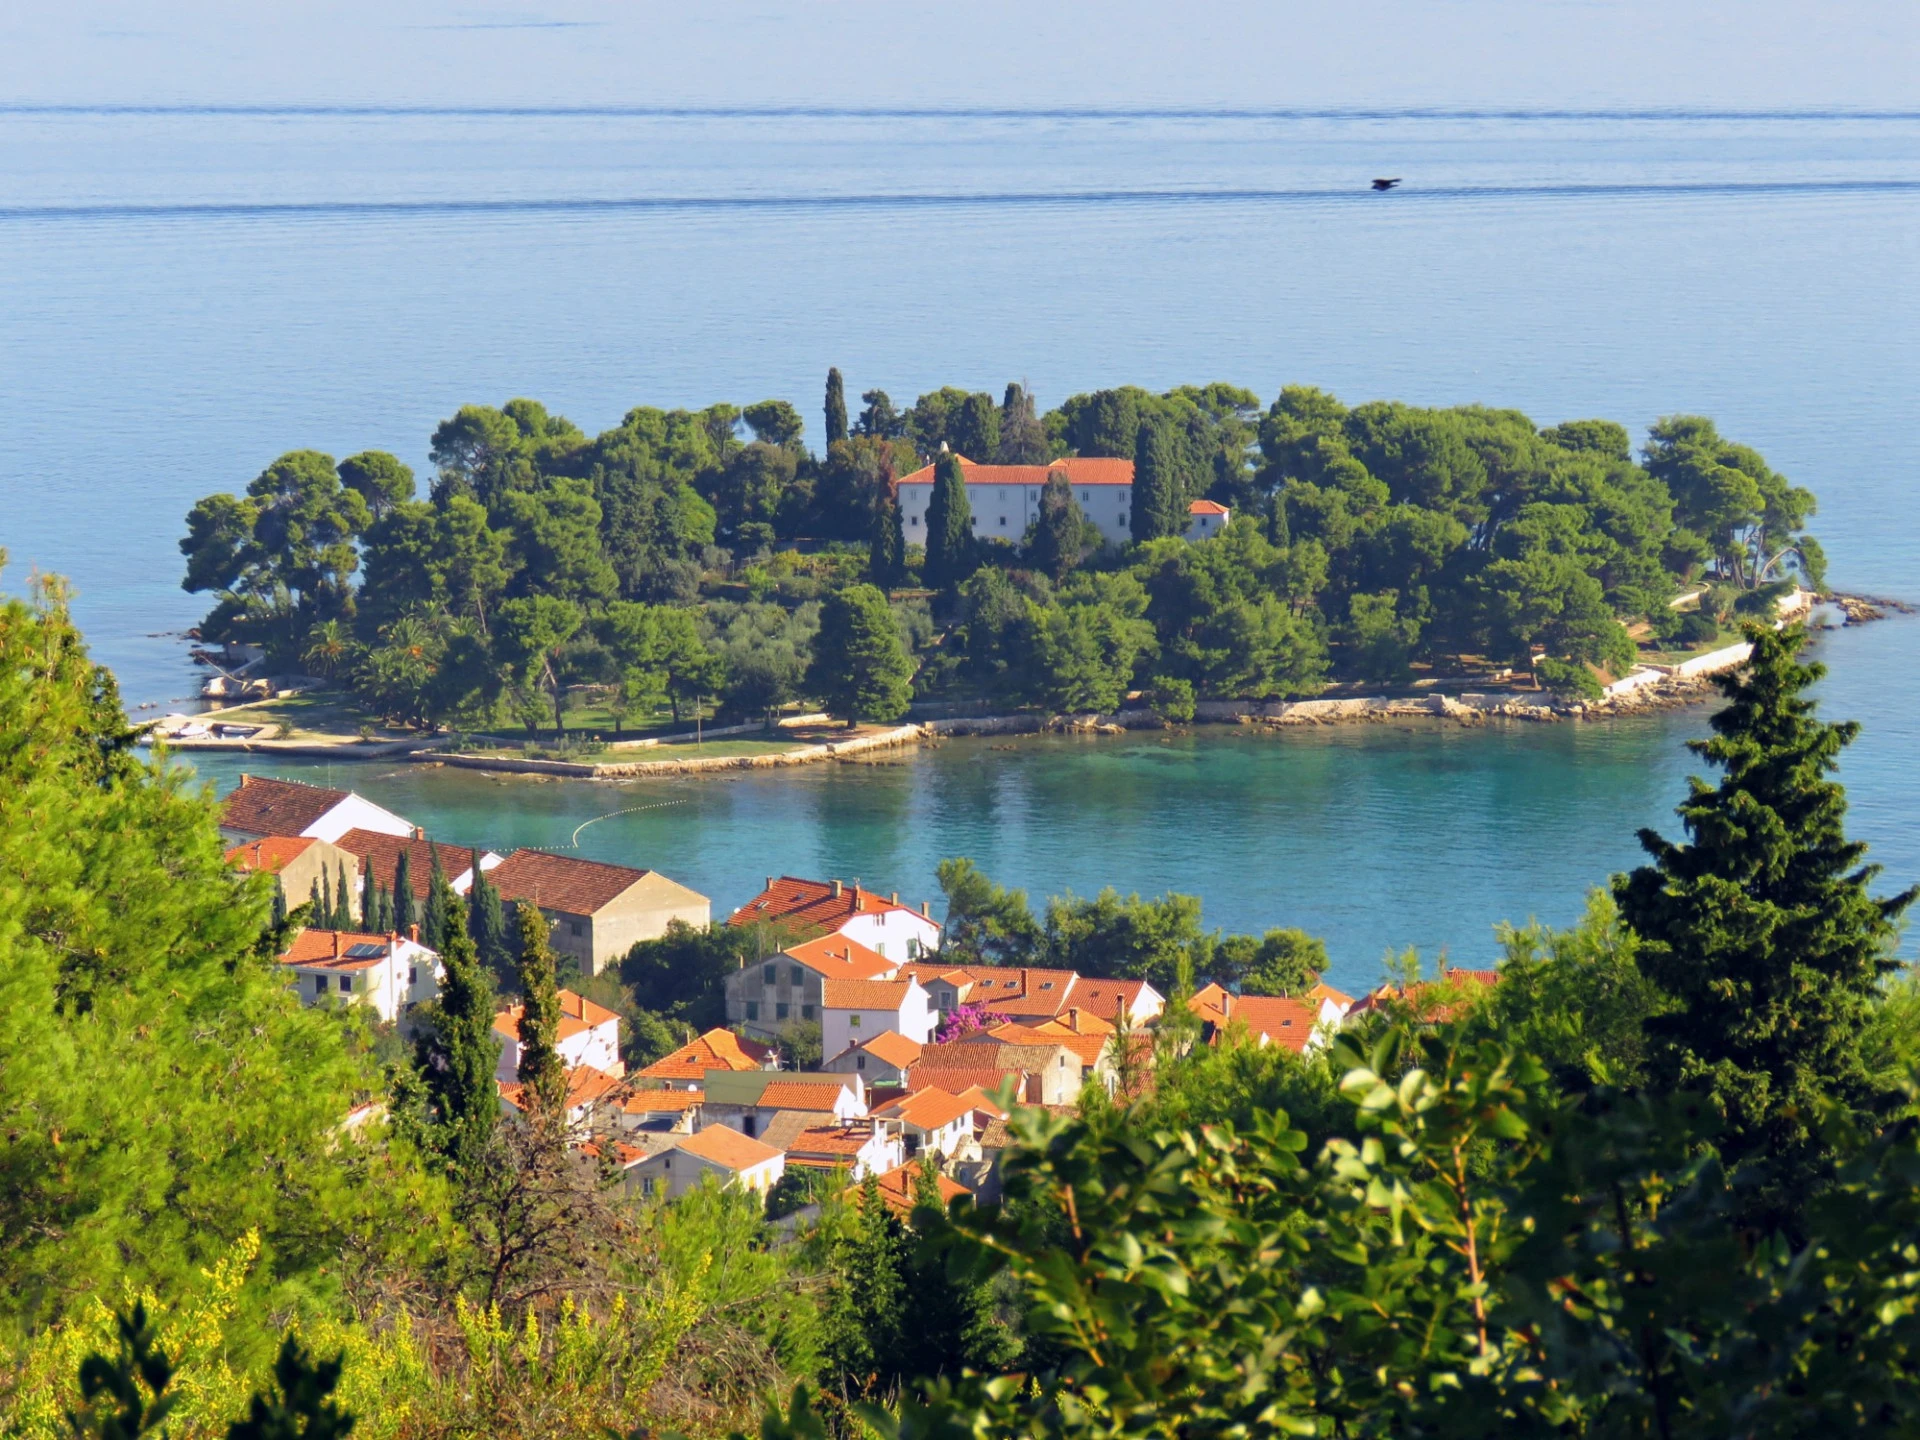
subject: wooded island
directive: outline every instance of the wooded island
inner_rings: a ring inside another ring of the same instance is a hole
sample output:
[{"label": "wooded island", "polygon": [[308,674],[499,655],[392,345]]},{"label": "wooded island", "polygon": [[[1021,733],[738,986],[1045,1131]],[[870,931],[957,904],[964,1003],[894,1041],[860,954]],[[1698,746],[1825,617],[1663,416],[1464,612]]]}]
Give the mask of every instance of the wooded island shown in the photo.
[{"label": "wooded island", "polygon": [[240,495],[206,496],[188,515],[186,589],[216,596],[200,638],[263,646],[269,668],[338,681],[373,712],[412,727],[625,728],[691,712],[752,719],[805,700],[848,720],[894,720],[915,700],[983,700],[1070,713],[1107,712],[1138,691],[1167,719],[1190,719],[1195,699],[1307,697],[1338,681],[1403,686],[1417,674],[1484,677],[1508,668],[1553,691],[1590,696],[1642,652],[1697,649],[1798,582],[1822,589],[1825,559],[1805,526],[1815,499],[1700,416],[1659,419],[1637,456],[1627,429],[1607,419],[1539,426],[1517,410],[1344,403],[1313,387],[1288,387],[1264,410],[1254,392],[1220,383],[1153,393],[1131,386],[1073,396],[1045,415],[1017,383],[1000,398],[947,386],[901,410],[875,389],[851,422],[838,370],[826,382],[824,454],[808,449],[801,413],[787,400],[670,411],[641,407],[595,438],[533,400],[464,407],[433,432],[428,496],[393,454],[293,451],[272,462]]}]

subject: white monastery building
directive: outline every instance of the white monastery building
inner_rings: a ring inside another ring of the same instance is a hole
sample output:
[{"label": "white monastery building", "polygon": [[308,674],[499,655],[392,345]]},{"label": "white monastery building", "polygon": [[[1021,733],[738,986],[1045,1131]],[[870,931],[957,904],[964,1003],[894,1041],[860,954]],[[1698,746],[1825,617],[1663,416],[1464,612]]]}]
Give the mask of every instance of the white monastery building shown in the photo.
[{"label": "white monastery building", "polygon": [[[1130,515],[1134,465],[1130,459],[1099,457],[1069,457],[1044,465],[981,465],[959,456],[961,471],[966,483],[975,536],[1021,544],[1028,525],[1038,518],[1041,491],[1052,474],[1063,473],[1081,510],[1108,542],[1125,545],[1131,540]],[[904,539],[910,545],[925,545],[927,536],[926,513],[935,478],[935,467],[929,464],[897,481]]]}]

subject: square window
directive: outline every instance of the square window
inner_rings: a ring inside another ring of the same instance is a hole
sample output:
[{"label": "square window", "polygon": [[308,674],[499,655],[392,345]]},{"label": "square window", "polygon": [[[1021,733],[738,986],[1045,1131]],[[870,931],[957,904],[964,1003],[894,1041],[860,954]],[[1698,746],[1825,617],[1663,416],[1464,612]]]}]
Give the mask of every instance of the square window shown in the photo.
[{"label": "square window", "polygon": [[802,967],[795,965],[790,968],[789,975],[790,983],[796,986],[802,985],[804,981],[804,972]]},{"label": "square window", "polygon": [[410,965],[408,972],[408,983],[411,988],[418,983],[418,965]]},{"label": "square window", "polygon": [[745,1007],[747,1021],[758,1021],[760,1006],[758,1001],[747,1001]]},{"label": "square window", "polygon": [[782,1020],[787,1019],[789,1015],[790,1007],[787,1002],[778,1002],[776,1005],[776,1019]]},{"label": "square window", "polygon": [[353,984],[352,977],[344,975],[339,978],[339,989],[343,992],[351,992],[353,988]]},{"label": "square window", "polygon": [[777,973],[777,966],[768,963],[763,969],[763,981],[767,984],[772,984],[776,983]]},{"label": "square window", "polygon": [[812,1021],[815,1017],[815,1007],[811,1004],[803,1004],[801,1008],[802,1019]]},{"label": "square window", "polygon": [[866,1058],[865,1054],[856,1056],[856,1069],[860,1071],[864,1071],[866,1067]]},{"label": "square window", "polygon": [[314,976],[314,986],[316,995],[324,994],[327,988],[327,977],[323,975]]},{"label": "square window", "polygon": [[573,920],[569,922],[571,936],[578,937],[584,935],[584,927],[581,921]]},{"label": "square window", "polygon": [[999,524],[1001,528],[1006,528],[1008,523],[1006,516],[1003,515],[999,517]]},{"label": "square window", "polygon": [[655,1181],[653,1177],[650,1176],[641,1178],[641,1192],[643,1196],[650,1196],[654,1193]]},{"label": "square window", "polygon": [[849,1023],[850,1028],[860,1028],[862,1023],[862,1017],[859,1012],[855,1012],[850,1016]]},{"label": "square window", "polygon": [[918,958],[922,952],[921,941],[917,938],[909,938],[907,945],[909,959]]}]

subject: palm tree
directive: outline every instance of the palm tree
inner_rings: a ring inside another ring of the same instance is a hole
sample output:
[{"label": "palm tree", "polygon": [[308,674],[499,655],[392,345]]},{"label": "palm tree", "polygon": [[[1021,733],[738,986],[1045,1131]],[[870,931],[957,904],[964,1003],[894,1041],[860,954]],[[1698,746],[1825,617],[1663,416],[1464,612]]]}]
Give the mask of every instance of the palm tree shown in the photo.
[{"label": "palm tree", "polygon": [[301,658],[309,672],[329,679],[334,678],[349,655],[351,643],[339,619],[329,619],[315,624],[308,631],[306,645]]}]

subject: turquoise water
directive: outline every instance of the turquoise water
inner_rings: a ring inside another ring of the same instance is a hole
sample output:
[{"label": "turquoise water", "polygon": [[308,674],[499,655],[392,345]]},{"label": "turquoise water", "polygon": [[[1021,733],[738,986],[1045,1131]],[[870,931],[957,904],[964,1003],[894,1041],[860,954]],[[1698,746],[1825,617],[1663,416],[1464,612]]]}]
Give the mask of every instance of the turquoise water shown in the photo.
[{"label": "turquoise water", "polygon": [[[1424,71],[1410,112],[1387,79],[1312,108],[1352,66],[1314,69],[1318,28],[1286,55],[1292,88],[1264,86],[1246,55],[1211,69],[1163,33],[1169,91],[1130,95],[1116,37],[1019,81],[976,64],[933,100],[907,81],[938,45],[877,60],[870,89],[829,82],[850,60],[759,88],[717,82],[722,54],[768,69],[761,22],[727,35],[680,79],[665,57],[686,36],[604,12],[611,29],[456,34],[398,6],[373,69],[222,14],[220,50],[109,28],[13,52],[43,58],[0,92],[0,338],[9,408],[0,461],[0,534],[16,589],[32,566],[72,576],[81,620],[133,703],[167,705],[197,686],[179,634],[206,606],[178,589],[180,518],[198,495],[241,486],[285,448],[391,448],[424,472],[430,429],[463,402],[532,394],[594,431],[632,407],[792,396],[813,423],[826,367],[906,401],[934,385],[1027,382],[1045,405],[1101,384],[1237,380],[1270,398],[1284,382],[1320,383],[1345,397],[1518,406],[1540,421],[1704,411],[1822,498],[1817,525],[1842,586],[1920,597],[1910,424],[1920,360],[1920,114],[1772,108],[1779,85],[1737,57],[1712,68],[1718,109],[1684,110],[1693,93],[1626,42],[1628,89],[1556,84],[1566,44],[1520,59],[1530,25],[1587,26],[1582,7],[1539,7],[1546,20],[1467,3],[1445,21],[1499,32],[1449,73],[1468,86],[1532,74],[1532,92],[1449,93]],[[732,905],[772,870],[839,874],[922,898],[939,857],[963,853],[1031,892],[1188,889],[1222,927],[1300,924],[1329,936],[1343,982],[1364,983],[1389,945],[1485,956],[1496,920],[1572,919],[1587,888],[1635,858],[1634,828],[1670,822],[1698,712],[1601,726],[1365,729],[1254,736],[956,744],[882,764],[634,786],[532,784],[422,769],[320,769],[451,837],[555,845],[607,810],[652,805],[582,831],[582,852],[658,867]],[[1828,707],[1868,725],[1846,768],[1859,829],[1899,880],[1918,875],[1920,626],[1899,619],[1826,641]],[[1899,64],[1834,66],[1825,28],[1805,52],[1832,97]],[[645,49],[647,84],[623,90],[608,44]],[[1033,61],[1072,51],[1056,14]],[[1348,40],[1373,63],[1376,27],[1354,20]],[[1391,196],[1365,192],[1378,173],[1407,177]],[[1793,104],[1820,89],[1796,63]],[[447,68],[488,45],[489,65]]]}]

